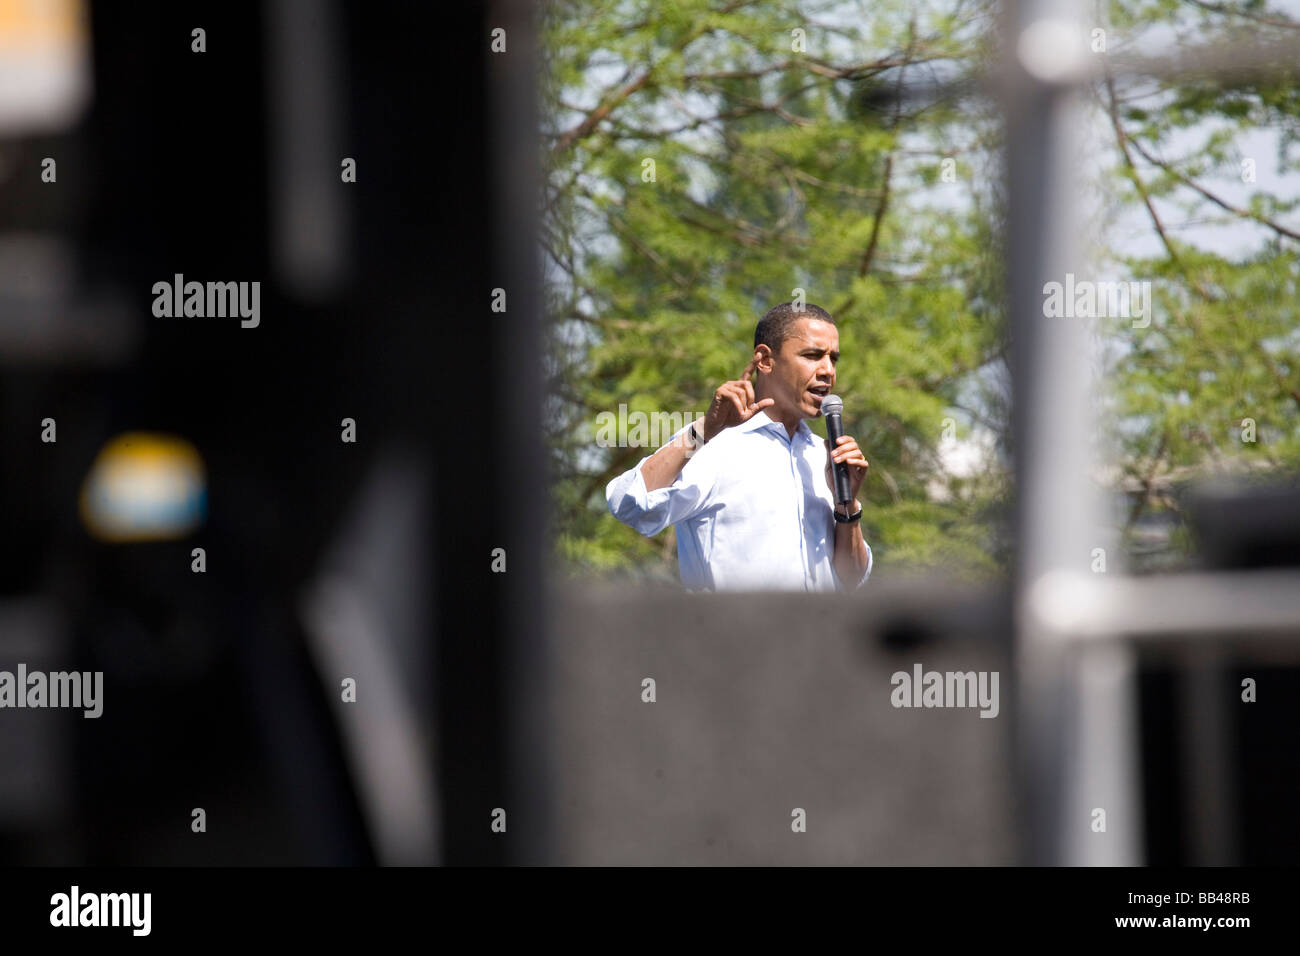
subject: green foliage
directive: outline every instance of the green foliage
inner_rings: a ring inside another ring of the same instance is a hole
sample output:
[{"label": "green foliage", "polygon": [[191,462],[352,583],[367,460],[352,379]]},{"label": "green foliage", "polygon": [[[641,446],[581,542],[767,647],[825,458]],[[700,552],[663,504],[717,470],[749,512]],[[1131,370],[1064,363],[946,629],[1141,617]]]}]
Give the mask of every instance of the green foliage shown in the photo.
[{"label": "green foliage", "polygon": [[[1295,184],[1283,177],[1297,168],[1293,154],[1300,110],[1295,81],[1284,73],[1263,79],[1201,79],[1155,85],[1149,80],[1116,85],[1116,96],[1130,99],[1140,86],[1139,106],[1113,104],[1129,146],[1131,166],[1115,144],[1114,167],[1127,185],[1116,194],[1160,240],[1157,254],[1137,258],[1112,248],[1113,259],[1132,277],[1152,280],[1157,302],[1151,327],[1143,331],[1118,322],[1107,330],[1113,346],[1106,367],[1108,397],[1103,426],[1123,475],[1152,491],[1135,496],[1125,535],[1135,537],[1137,517],[1179,512],[1180,491],[1201,476],[1225,472],[1294,471],[1300,463],[1300,335],[1295,302],[1300,271],[1293,213],[1297,207]],[[1258,43],[1295,34],[1296,26],[1263,2],[1125,6],[1129,45],[1143,49],[1149,36],[1174,32],[1178,50],[1238,37],[1244,27]],[[1180,237],[1183,223],[1209,226],[1238,238],[1238,248],[1229,253]],[[1183,555],[1194,544],[1186,529],[1178,525],[1170,538],[1169,550]],[[1276,143],[1277,156],[1256,155],[1264,133]],[[1243,183],[1243,158],[1257,165],[1257,182]],[[1109,92],[1101,89],[1097,101],[1100,111],[1112,108]],[[1248,441],[1245,421],[1254,422],[1256,437]]]}]

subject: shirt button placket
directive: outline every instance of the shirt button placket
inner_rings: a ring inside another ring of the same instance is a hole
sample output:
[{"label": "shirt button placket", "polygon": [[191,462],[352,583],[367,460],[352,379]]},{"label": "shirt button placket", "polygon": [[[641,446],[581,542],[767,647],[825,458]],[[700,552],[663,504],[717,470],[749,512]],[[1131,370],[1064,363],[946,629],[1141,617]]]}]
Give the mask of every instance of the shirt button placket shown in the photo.
[{"label": "shirt button placket", "polygon": [[813,590],[809,577],[809,565],[805,527],[804,497],[798,474],[798,462],[795,443],[793,439],[789,443],[791,477],[793,488],[793,497],[796,503],[796,512],[803,569],[805,591]]}]

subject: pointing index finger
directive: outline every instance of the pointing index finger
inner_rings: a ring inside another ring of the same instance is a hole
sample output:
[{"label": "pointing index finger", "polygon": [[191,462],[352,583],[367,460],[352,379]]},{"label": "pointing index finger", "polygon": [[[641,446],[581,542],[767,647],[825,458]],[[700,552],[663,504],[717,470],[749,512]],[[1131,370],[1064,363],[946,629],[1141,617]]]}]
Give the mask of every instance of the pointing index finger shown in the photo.
[{"label": "pointing index finger", "polygon": [[750,376],[754,371],[756,367],[756,360],[752,357],[740,379],[742,381],[749,381]]}]

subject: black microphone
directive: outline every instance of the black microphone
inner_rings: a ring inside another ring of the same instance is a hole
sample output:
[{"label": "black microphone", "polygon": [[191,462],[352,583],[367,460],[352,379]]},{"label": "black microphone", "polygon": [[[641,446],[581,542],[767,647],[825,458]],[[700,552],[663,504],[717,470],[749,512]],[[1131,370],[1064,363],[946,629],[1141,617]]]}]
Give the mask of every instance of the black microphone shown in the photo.
[{"label": "black microphone", "polygon": [[[842,424],[843,401],[836,395],[828,395],[822,400],[820,408],[826,419],[828,436],[833,453],[839,438],[844,434]],[[851,510],[852,499],[848,465],[843,462],[837,462],[832,465],[836,501]]]}]

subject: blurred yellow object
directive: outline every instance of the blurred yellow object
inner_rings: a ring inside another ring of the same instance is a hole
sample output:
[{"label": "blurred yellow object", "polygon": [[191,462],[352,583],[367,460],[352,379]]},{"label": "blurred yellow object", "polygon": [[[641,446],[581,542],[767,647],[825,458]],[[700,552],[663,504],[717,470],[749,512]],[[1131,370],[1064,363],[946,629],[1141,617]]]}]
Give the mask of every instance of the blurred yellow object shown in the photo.
[{"label": "blurred yellow object", "polygon": [[45,46],[57,46],[81,37],[86,13],[80,0],[0,0],[0,45],[29,49]]},{"label": "blurred yellow object", "polygon": [[65,131],[79,121],[89,104],[93,86],[89,11],[83,0],[0,0],[0,131],[10,136],[39,135]]},{"label": "blurred yellow object", "polygon": [[101,449],[83,485],[80,500],[80,513],[88,533],[101,541],[116,542],[163,540],[180,538],[202,525],[206,514],[206,476],[202,458],[190,442],[175,436],[132,431],[114,438]]}]

